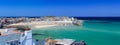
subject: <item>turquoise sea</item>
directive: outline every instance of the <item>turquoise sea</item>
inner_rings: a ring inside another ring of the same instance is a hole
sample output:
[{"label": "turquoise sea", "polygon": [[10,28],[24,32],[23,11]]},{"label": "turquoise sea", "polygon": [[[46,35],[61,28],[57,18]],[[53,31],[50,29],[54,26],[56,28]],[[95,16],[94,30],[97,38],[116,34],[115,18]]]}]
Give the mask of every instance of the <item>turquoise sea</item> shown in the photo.
[{"label": "turquoise sea", "polygon": [[120,45],[120,22],[109,21],[105,22],[107,21],[93,21],[89,22],[84,22],[82,26],[74,26],[76,25],[68,26],[61,26],[53,27],[45,28],[37,29],[33,29],[33,34],[37,34],[35,33],[39,34],[43,34],[41,35],[34,35],[32,36],[36,39],[46,39],[47,37],[51,37],[55,39],[61,39],[65,38],[74,39],[79,42],[81,40],[85,40],[88,45]]}]

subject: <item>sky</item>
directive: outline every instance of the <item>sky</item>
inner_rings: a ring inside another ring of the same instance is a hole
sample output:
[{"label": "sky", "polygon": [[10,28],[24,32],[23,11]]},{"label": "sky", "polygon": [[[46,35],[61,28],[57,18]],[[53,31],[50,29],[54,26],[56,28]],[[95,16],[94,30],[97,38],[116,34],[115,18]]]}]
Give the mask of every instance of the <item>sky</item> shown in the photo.
[{"label": "sky", "polygon": [[113,17],[117,17],[119,16],[120,18],[120,1],[118,0],[0,0],[0,16],[73,16],[88,17],[111,17],[115,16]]}]

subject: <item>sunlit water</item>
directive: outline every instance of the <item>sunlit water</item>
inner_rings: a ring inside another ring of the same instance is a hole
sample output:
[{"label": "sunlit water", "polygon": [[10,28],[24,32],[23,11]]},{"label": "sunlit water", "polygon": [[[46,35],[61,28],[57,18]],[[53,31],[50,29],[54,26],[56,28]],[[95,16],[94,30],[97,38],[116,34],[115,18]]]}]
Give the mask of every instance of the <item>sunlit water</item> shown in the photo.
[{"label": "sunlit water", "polygon": [[47,37],[51,37],[55,39],[60,39],[67,38],[74,39],[79,42],[81,40],[85,40],[86,41],[88,45],[120,45],[120,22],[116,22],[104,23],[95,23],[85,22],[84,21],[83,26],[61,26],[53,27],[38,29],[33,29],[33,35],[34,33],[43,34],[41,35],[34,35],[32,36],[36,39],[46,39]]}]

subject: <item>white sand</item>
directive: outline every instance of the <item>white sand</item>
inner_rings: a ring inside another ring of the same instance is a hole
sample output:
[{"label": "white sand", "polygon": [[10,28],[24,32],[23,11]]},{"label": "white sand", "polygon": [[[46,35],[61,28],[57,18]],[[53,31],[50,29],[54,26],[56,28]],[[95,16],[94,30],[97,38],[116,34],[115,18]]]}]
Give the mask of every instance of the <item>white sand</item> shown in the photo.
[{"label": "white sand", "polygon": [[56,26],[58,25],[37,25],[33,27],[36,28],[44,28]]},{"label": "white sand", "polygon": [[13,24],[9,24],[12,25],[21,25],[32,26],[32,28],[44,28],[56,26],[60,24],[68,23],[72,23],[72,21],[34,21],[30,22],[24,22]]}]

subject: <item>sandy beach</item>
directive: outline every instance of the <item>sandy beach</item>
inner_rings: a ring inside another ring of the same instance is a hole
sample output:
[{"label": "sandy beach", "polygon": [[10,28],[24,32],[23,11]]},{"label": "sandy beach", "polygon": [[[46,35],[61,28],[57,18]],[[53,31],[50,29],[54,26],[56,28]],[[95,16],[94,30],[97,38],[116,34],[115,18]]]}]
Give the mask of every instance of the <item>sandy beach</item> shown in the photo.
[{"label": "sandy beach", "polygon": [[33,21],[31,22],[24,22],[13,24],[9,24],[12,25],[22,25],[29,26],[33,28],[44,28],[56,26],[64,24],[72,24],[72,21]]},{"label": "sandy beach", "polygon": [[37,25],[32,28],[45,28],[49,27],[58,26],[56,25]]}]

